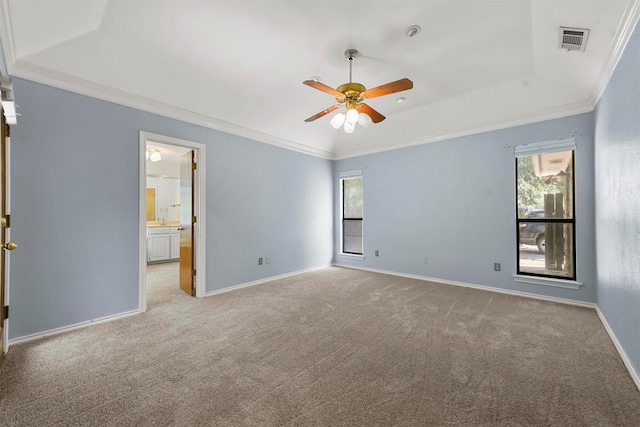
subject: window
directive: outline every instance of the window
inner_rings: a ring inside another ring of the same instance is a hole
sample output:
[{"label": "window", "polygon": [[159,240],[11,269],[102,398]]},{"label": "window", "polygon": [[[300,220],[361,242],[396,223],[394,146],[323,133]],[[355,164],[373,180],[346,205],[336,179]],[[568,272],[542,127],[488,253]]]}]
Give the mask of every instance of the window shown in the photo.
[{"label": "window", "polygon": [[363,180],[361,175],[357,176],[346,177],[341,179],[342,195],[342,228],[341,232],[342,238],[342,253],[348,254],[363,255]]},{"label": "window", "polygon": [[575,140],[558,141],[525,145],[516,147],[517,237],[517,274],[526,275],[571,280],[576,280],[575,260],[574,169]]}]

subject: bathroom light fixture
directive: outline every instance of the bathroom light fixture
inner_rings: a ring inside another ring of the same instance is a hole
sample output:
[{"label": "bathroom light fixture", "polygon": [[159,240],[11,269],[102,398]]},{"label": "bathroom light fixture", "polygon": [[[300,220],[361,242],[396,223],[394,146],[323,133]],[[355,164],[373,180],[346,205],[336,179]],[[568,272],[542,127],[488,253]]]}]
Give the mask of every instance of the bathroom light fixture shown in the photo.
[{"label": "bathroom light fixture", "polygon": [[152,162],[157,162],[161,160],[161,155],[158,149],[147,149],[146,154],[146,159],[151,161]]}]

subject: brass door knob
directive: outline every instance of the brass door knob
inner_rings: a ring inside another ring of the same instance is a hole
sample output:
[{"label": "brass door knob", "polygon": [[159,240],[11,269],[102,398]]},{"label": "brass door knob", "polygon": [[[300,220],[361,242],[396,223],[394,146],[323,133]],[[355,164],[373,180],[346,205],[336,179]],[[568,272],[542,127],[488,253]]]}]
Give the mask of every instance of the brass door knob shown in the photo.
[{"label": "brass door knob", "polygon": [[0,247],[1,247],[6,250],[10,250],[9,251],[13,250],[17,248],[17,244],[14,242],[10,242],[12,241],[0,245]]},{"label": "brass door knob", "polygon": [[182,231],[186,229],[182,227],[178,227],[177,230],[178,231]]}]

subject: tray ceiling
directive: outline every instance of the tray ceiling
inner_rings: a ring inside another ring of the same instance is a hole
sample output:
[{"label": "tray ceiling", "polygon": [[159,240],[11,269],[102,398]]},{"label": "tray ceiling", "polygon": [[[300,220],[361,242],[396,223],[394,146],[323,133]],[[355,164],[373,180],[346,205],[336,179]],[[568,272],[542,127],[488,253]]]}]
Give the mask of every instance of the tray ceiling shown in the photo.
[{"label": "tray ceiling", "polygon": [[[2,0],[2,46],[8,71],[12,75],[322,157],[337,159],[592,111],[638,19],[638,0],[590,0],[360,1],[120,1]],[[331,96],[302,85],[302,81],[318,75],[323,83],[334,88],[349,80],[349,68],[343,52],[350,47],[361,52],[353,64],[353,79],[370,88],[405,77],[413,80],[415,89],[371,100],[367,103],[387,117],[385,121],[347,134],[328,125],[332,114],[307,124],[304,119],[336,103]],[[559,47],[560,26],[590,29],[585,52],[567,50]],[[405,29],[418,24],[423,30],[414,37],[406,37]],[[406,102],[396,103],[396,97],[405,96]]]}]

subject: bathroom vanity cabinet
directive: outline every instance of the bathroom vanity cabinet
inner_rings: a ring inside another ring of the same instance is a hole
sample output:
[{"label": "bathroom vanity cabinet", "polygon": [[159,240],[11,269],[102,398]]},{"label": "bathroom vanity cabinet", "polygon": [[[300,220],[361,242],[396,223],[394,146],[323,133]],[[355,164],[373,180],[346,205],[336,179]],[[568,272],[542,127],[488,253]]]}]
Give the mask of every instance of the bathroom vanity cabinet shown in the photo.
[{"label": "bathroom vanity cabinet", "polygon": [[147,227],[147,262],[156,262],[178,260],[180,255],[180,234],[178,226],[160,226],[156,227]]}]

